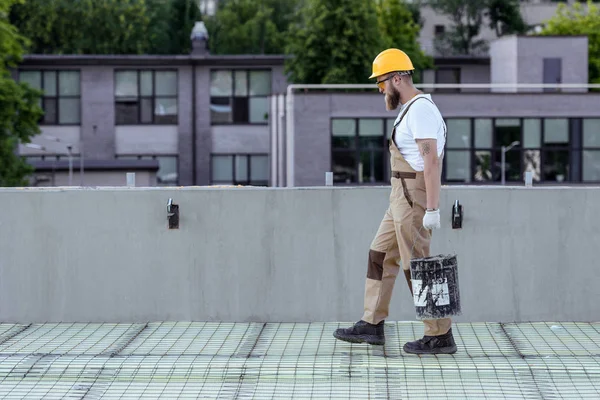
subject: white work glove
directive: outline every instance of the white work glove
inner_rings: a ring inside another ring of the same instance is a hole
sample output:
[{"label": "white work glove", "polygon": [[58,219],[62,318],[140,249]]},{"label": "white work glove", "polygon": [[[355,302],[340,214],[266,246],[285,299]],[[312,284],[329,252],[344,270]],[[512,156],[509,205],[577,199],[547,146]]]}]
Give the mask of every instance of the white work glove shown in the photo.
[{"label": "white work glove", "polygon": [[440,227],[440,216],[439,209],[438,209],[434,211],[427,210],[423,218],[423,226],[427,229],[439,229]]}]

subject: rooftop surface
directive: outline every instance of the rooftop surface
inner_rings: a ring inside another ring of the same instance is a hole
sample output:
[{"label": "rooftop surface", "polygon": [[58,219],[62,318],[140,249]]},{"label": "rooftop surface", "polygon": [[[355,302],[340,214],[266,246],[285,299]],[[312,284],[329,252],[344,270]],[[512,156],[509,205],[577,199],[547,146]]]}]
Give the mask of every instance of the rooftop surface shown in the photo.
[{"label": "rooftop surface", "polygon": [[336,328],[351,323],[271,323],[161,322],[142,324],[80,323],[0,324],[0,394],[1,398],[204,398],[219,399],[306,398],[416,399],[600,399],[600,323],[456,323],[453,330],[459,351],[454,355],[420,356],[408,355],[401,350],[403,342],[422,336],[422,323],[416,322],[386,322],[386,346],[373,346],[341,342],[331,336]]}]

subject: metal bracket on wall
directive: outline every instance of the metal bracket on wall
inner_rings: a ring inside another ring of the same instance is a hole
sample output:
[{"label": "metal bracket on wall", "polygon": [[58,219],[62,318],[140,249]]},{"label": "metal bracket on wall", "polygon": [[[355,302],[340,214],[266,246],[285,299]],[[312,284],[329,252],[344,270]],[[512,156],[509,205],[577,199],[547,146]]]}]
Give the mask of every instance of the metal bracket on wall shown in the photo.
[{"label": "metal bracket on wall", "polygon": [[452,229],[462,229],[463,212],[463,208],[461,204],[460,204],[458,200],[456,200],[452,209]]},{"label": "metal bracket on wall", "polygon": [[179,227],[179,206],[176,204],[174,204],[172,198],[169,198],[169,200],[167,204],[167,217],[168,221],[169,229],[178,229]]}]

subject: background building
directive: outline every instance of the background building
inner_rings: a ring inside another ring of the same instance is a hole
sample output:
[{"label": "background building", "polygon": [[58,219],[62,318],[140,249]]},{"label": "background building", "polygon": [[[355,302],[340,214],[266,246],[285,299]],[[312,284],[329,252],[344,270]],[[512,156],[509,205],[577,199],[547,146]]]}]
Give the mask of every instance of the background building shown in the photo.
[{"label": "background building", "polygon": [[[207,53],[205,36],[196,34],[190,56],[86,56],[28,55],[14,77],[44,90],[42,132],[31,145],[21,145],[19,149],[36,167],[32,185],[126,185],[125,172],[137,172],[137,185],[216,185],[299,186],[324,184],[326,172],[333,171],[335,184],[389,184],[387,141],[396,112],[387,112],[374,84],[372,92],[289,90],[284,70],[284,56],[214,56]],[[525,171],[532,171],[535,183],[600,183],[600,92],[588,90],[588,37],[506,36],[491,42],[488,56],[435,57],[435,69],[424,72],[425,91],[432,93],[448,124],[448,136],[443,175],[444,183],[500,183],[502,146],[512,146],[506,154],[506,181],[522,182]],[[519,87],[523,84],[558,84],[576,85],[565,89]]]}]

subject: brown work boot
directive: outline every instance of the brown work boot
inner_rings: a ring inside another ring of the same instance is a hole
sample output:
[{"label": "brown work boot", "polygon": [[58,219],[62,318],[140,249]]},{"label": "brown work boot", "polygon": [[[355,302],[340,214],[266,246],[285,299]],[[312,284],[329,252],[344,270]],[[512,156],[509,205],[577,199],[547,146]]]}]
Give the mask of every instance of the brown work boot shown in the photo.
[{"label": "brown work boot", "polygon": [[422,338],[415,341],[406,343],[403,348],[405,352],[415,354],[453,354],[458,350],[452,334],[452,328],[446,334],[435,336],[425,336]]},{"label": "brown work boot", "polygon": [[349,328],[338,328],[333,334],[334,337],[340,340],[353,343],[361,343],[365,342],[372,345],[385,345],[384,325],[384,321],[382,321],[376,325],[365,322],[361,320]]}]

